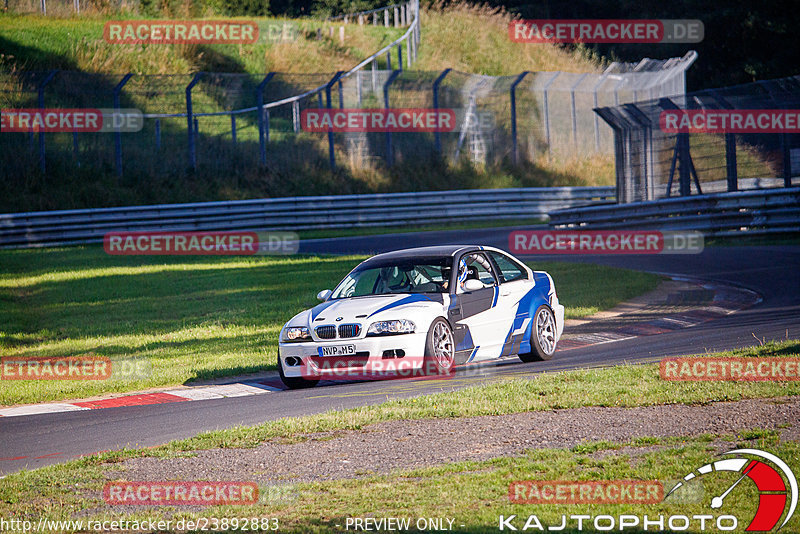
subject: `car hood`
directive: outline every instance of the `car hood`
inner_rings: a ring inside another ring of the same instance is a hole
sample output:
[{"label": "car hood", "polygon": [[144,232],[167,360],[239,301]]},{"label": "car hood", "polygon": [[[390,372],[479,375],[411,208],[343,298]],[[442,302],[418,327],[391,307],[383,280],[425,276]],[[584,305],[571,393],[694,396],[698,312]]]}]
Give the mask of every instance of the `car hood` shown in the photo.
[{"label": "car hood", "polygon": [[333,323],[342,323],[355,322],[362,323],[373,320],[379,320],[387,316],[386,312],[391,312],[392,317],[397,317],[396,313],[405,309],[432,306],[442,306],[443,302],[442,295],[432,294],[396,294],[390,295],[370,296],[331,300],[322,303],[296,316],[290,323],[294,325],[308,326]]}]

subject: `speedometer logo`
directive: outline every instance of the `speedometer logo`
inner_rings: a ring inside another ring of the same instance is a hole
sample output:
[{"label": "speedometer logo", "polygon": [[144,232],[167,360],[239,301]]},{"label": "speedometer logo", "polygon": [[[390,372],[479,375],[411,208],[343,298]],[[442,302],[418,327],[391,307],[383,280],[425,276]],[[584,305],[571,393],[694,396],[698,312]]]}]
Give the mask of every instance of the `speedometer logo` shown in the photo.
[{"label": "speedometer logo", "polygon": [[[722,454],[722,456],[735,455],[740,457],[719,460],[702,466],[688,474],[669,491],[667,497],[692,480],[719,472],[740,473],[738,479],[722,493],[713,497],[710,504],[711,509],[719,509],[723,507],[726,499],[746,477],[755,484],[759,494],[759,501],[756,513],[746,530],[749,532],[773,530],[783,516],[784,518],[778,529],[782,528],[792,518],[798,503],[798,483],[793,473],[786,463],[775,455],[756,449],[735,449]],[[745,457],[743,455],[760,458],[759,460]]]}]

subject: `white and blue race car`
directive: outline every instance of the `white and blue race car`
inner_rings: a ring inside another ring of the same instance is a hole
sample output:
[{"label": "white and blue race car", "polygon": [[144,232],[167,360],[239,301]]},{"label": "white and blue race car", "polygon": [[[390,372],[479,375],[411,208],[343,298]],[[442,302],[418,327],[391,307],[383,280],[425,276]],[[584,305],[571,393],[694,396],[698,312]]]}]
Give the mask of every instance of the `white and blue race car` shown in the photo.
[{"label": "white and blue race car", "polygon": [[377,255],[359,264],[334,289],[321,291],[317,296],[322,303],[295,316],[280,331],[279,368],[281,379],[290,388],[309,387],[326,378],[367,376],[370,370],[406,367],[425,370],[425,374],[449,374],[455,366],[517,354],[524,362],[550,360],[564,328],[564,307],[559,303],[553,280],[546,272],[532,270],[511,255],[499,249],[475,246],[442,246],[408,249]]}]

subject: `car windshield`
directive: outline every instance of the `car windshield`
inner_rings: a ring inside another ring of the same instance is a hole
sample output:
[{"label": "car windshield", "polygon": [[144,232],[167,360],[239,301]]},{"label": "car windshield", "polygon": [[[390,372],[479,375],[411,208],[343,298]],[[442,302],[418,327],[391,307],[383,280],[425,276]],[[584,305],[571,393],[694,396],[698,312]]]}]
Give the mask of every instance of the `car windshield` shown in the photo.
[{"label": "car windshield", "polygon": [[334,289],[331,298],[337,299],[362,296],[407,293],[440,293],[447,292],[450,280],[451,258],[426,258],[394,260],[380,263],[370,263],[352,272]]}]

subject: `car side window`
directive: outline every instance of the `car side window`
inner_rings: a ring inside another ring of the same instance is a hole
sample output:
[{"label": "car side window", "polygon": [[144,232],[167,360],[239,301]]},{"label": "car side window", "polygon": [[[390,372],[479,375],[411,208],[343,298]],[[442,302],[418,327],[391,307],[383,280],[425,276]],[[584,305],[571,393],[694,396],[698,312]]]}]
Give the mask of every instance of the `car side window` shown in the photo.
[{"label": "car side window", "polygon": [[527,271],[515,261],[501,253],[489,251],[489,253],[496,264],[500,272],[501,283],[509,282],[523,279],[527,279]]},{"label": "car side window", "polygon": [[460,264],[459,268],[459,292],[463,291],[463,284],[470,279],[478,280],[483,283],[485,287],[496,286],[498,282],[493,273],[494,268],[486,256],[482,253],[471,253],[462,257],[460,263],[465,264],[465,270]]}]

